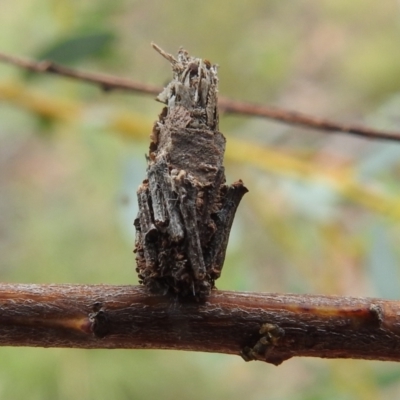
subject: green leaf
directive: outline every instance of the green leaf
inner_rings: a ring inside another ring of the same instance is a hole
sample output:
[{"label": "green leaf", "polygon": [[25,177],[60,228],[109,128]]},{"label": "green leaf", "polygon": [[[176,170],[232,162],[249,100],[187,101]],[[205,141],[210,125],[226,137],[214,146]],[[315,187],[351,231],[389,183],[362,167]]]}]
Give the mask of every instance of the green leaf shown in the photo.
[{"label": "green leaf", "polygon": [[57,63],[64,64],[70,64],[91,56],[97,56],[102,53],[114,38],[114,34],[103,32],[76,36],[61,40],[51,45],[37,57],[41,60],[50,60]]}]

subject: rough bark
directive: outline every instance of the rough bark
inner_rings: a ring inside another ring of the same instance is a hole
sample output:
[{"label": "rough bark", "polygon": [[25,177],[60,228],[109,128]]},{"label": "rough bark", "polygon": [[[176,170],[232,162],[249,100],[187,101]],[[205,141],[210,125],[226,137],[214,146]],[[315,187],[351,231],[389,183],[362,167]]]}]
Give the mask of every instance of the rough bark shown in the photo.
[{"label": "rough bark", "polygon": [[130,286],[44,285],[0,284],[0,346],[72,347],[79,348],[168,349],[223,353],[240,355],[246,360],[261,360],[277,365],[293,356],[307,356],[329,358],[353,358],[400,361],[400,302],[380,300],[323,296],[245,293],[214,290],[204,303],[177,299],[148,293],[144,287]]}]

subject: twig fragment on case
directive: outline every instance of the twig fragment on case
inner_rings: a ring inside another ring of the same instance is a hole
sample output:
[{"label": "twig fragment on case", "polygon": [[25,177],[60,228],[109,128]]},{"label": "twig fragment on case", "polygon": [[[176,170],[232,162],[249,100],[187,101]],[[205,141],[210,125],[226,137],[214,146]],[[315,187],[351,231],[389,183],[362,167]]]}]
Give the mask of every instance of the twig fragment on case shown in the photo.
[{"label": "twig fragment on case", "polygon": [[247,190],[240,179],[230,186],[225,184],[223,161],[225,146],[225,138],[218,130],[217,88],[218,84],[217,67],[206,60],[189,56],[185,50],[179,49],[177,59],[153,44],[154,48],[171,63],[173,79],[156,99],[166,105],[154,125],[151,139],[146,178],[138,189],[139,214],[135,221],[136,233],[135,252],[140,282],[153,291],[164,293],[174,293],[181,297],[192,296],[203,300],[214,287],[214,283],[221,273],[230,231],[237,207]]}]

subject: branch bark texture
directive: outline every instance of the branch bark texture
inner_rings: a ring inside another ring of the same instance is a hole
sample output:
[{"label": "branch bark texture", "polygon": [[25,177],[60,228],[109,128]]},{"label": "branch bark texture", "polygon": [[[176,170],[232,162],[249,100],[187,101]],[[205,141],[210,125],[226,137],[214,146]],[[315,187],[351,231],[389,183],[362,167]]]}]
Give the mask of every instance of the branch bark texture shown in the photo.
[{"label": "branch bark texture", "polygon": [[87,348],[165,349],[211,352],[240,355],[246,360],[261,360],[277,365],[293,356],[305,356],[329,358],[352,358],[400,361],[400,302],[396,301],[325,296],[244,293],[213,290],[205,302],[177,301],[174,297],[151,294],[143,287],[132,286],[0,284],[0,346],[23,346]]}]

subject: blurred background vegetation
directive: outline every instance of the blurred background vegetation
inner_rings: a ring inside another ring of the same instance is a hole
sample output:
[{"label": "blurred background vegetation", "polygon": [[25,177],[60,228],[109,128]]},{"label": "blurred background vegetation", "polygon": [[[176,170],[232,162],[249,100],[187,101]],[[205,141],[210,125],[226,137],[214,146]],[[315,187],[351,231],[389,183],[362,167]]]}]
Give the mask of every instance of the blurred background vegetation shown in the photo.
[{"label": "blurred background vegetation", "polygon": [[[22,0],[1,2],[0,27],[0,51],[40,59],[48,58],[77,68],[128,77],[142,82],[163,85],[170,79],[169,65],[149,47],[152,40],[173,54],[182,45],[193,54],[220,64],[220,93],[228,97],[279,106],[344,122],[359,122],[379,128],[400,131],[400,5],[398,1],[346,0],[295,1],[265,0],[195,2],[179,0],[164,2],[137,0]],[[105,93],[90,85],[54,76],[34,75],[10,66],[0,65],[0,280],[7,282],[42,283],[135,284],[132,223],[136,212],[135,190],[145,175],[145,160],[152,124],[162,107],[149,97],[117,92]],[[222,115],[220,127],[228,139],[226,165],[229,183],[241,177],[251,192],[243,199],[233,231],[223,277],[217,282],[220,289],[231,290],[312,293],[399,298],[400,229],[400,145],[296,128],[265,120]],[[398,364],[347,360],[292,359],[278,368],[262,363],[245,363],[240,357],[166,351],[143,351],[0,348],[0,399],[205,399],[393,399],[400,395],[400,372]]]}]

